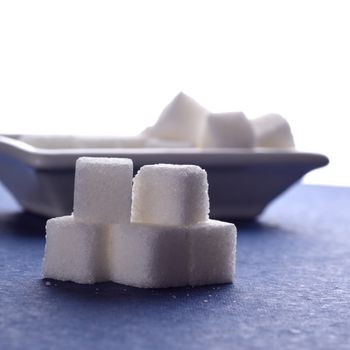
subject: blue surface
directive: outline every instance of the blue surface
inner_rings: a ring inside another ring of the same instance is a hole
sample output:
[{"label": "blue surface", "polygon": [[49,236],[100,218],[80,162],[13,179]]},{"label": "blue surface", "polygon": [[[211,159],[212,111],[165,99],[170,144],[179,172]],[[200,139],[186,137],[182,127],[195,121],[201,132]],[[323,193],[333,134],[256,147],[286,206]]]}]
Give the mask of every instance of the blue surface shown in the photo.
[{"label": "blue surface", "polygon": [[160,290],[142,290],[109,283],[86,286],[51,281],[48,286],[40,277],[44,243],[44,230],[45,220],[28,214],[21,213],[4,190],[0,187],[0,349],[176,349],[350,349],[350,189],[299,185],[278,199],[256,223],[239,223],[237,273],[234,285],[228,285]]}]

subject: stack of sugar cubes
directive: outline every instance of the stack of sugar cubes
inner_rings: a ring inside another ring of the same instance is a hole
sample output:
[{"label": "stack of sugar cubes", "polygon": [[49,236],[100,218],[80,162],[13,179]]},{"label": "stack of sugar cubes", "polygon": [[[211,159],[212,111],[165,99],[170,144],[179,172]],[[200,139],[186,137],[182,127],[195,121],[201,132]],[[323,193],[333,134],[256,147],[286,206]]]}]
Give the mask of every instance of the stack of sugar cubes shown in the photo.
[{"label": "stack of sugar cubes", "polygon": [[207,173],[198,166],[161,164],[143,166],[133,180],[133,164],[130,159],[81,157],[77,160],[76,168],[73,215],[48,219],[43,270],[44,277],[81,283],[91,283],[109,281],[142,288],[158,288],[212,284],[233,282],[235,269],[236,229],[233,224],[209,219],[209,205]]}]

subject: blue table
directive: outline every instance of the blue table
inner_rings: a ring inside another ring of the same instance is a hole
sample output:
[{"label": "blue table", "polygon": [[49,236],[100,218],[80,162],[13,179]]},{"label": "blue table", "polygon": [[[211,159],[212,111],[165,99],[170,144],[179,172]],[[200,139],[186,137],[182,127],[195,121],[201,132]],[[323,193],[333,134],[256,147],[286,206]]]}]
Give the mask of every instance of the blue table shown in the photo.
[{"label": "blue table", "polygon": [[0,191],[0,349],[156,349],[350,349],[350,188],[343,188],[297,185],[273,203],[261,218],[256,222],[239,223],[237,274],[234,285],[228,285],[160,290],[142,290],[109,283],[85,286],[59,282],[46,283],[40,278],[44,243],[45,219],[21,212],[1,186]]}]

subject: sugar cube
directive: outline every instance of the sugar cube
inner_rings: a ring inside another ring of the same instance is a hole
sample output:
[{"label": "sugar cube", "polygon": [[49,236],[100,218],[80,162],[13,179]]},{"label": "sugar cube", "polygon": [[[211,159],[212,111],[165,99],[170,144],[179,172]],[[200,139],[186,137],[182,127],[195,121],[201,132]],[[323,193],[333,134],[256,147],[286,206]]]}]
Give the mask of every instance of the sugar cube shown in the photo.
[{"label": "sugar cube", "polygon": [[200,285],[232,282],[234,275],[235,248],[236,242],[236,227],[232,224],[211,220],[210,221],[189,226],[169,226],[134,224],[124,225],[112,225],[109,247],[109,268],[112,281],[136,287],[149,288],[161,288],[191,285]]},{"label": "sugar cube", "polygon": [[209,204],[207,175],[205,171],[199,167],[194,165],[185,165],[158,164],[143,166],[136,175],[133,182],[132,205],[131,221],[146,224],[154,224],[174,226],[175,225],[189,225],[208,220],[209,216]]},{"label": "sugar cube", "polygon": [[276,114],[268,114],[252,120],[251,121],[255,134],[257,147],[280,148],[294,148],[294,140],[289,123],[288,124],[287,120],[280,115]]},{"label": "sugar cube", "polygon": [[232,283],[235,271],[236,237],[237,232],[234,224],[213,220],[208,222],[195,225],[191,228],[190,238],[190,263],[189,284],[194,286],[199,285],[226,283]]},{"label": "sugar cube", "polygon": [[168,104],[161,114],[158,120],[154,126],[147,128],[144,132],[145,136],[173,140],[186,141],[196,146],[199,143],[208,112],[205,108],[200,105],[192,98],[181,92]]},{"label": "sugar cube", "polygon": [[43,264],[43,274],[45,278],[51,278],[66,281],[70,281],[89,284],[102,281],[105,281],[109,279],[107,267],[108,267],[107,257],[105,253],[107,249],[108,230],[104,225],[92,224],[86,224],[78,221],[72,216],[65,216],[48,220],[46,227],[46,242],[44,259]]},{"label": "sugar cube", "polygon": [[189,238],[188,231],[180,227],[170,227],[155,225],[151,225],[130,224],[128,225],[112,225],[109,248],[110,277],[112,281],[136,287],[149,288],[173,287],[187,285],[188,281],[189,247]]},{"label": "sugar cube", "polygon": [[255,135],[252,126],[246,116],[241,112],[233,112],[231,113],[212,113],[208,115],[207,122],[202,136],[201,145],[204,148],[250,148],[255,146]]},{"label": "sugar cube", "polygon": [[77,160],[76,165],[74,199],[74,216],[78,219],[85,222],[100,223],[126,223],[130,221],[131,199],[131,194],[133,170],[133,165],[131,159],[117,158],[106,158],[82,157]]}]

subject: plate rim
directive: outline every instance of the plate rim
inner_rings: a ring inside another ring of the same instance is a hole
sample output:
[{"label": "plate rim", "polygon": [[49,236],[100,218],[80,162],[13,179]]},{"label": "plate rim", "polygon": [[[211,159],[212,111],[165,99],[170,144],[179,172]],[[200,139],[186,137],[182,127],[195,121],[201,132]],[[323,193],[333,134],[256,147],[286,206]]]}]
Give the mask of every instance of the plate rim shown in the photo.
[{"label": "plate rim", "polygon": [[117,157],[132,158],[135,164],[158,163],[160,162],[197,164],[204,166],[220,166],[225,167],[238,166],[248,166],[254,164],[264,164],[268,165],[279,164],[307,164],[313,167],[323,167],[329,163],[328,157],[321,153],[305,152],[296,150],[256,148],[252,149],[229,148],[211,149],[179,148],[86,148],[64,149],[49,149],[37,148],[17,139],[18,135],[0,135],[0,154],[4,154],[12,157],[38,170],[69,169],[74,168],[76,159],[83,156],[112,157]]}]

